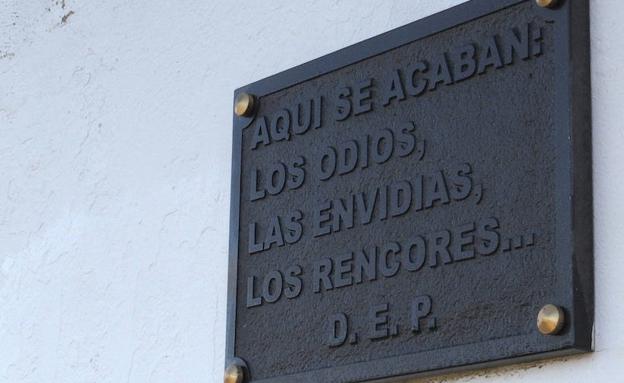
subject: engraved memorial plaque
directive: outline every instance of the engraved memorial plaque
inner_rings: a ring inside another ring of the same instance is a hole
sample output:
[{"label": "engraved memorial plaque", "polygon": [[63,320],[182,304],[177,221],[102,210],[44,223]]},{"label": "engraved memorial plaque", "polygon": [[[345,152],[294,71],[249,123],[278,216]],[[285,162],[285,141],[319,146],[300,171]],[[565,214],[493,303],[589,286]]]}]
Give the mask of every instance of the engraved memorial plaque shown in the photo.
[{"label": "engraved memorial plaque", "polygon": [[[371,381],[445,372],[590,351],[592,347],[593,308],[591,159],[588,0],[565,0],[550,8],[537,5],[535,0],[474,0],[236,90],[237,110],[234,120],[228,326],[226,365],[239,366],[247,383],[317,382],[334,383]],[[557,308],[555,322],[538,325],[538,312],[547,305]]]}]

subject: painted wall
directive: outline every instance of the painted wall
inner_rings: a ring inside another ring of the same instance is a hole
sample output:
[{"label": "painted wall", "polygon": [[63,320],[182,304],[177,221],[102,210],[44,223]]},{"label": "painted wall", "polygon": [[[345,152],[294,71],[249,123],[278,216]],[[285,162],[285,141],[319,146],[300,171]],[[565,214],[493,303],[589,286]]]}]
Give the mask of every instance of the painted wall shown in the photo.
[{"label": "painted wall", "polygon": [[[83,1],[73,0],[0,0],[0,382],[169,382],[192,383],[222,381],[224,343],[231,142],[232,89],[462,2],[458,0],[322,0],[311,2],[273,1],[129,0]],[[555,382],[624,381],[624,240],[624,129],[622,125],[624,98],[624,2],[617,0],[592,1],[596,261],[596,352],[592,355],[444,378],[461,382]]]}]

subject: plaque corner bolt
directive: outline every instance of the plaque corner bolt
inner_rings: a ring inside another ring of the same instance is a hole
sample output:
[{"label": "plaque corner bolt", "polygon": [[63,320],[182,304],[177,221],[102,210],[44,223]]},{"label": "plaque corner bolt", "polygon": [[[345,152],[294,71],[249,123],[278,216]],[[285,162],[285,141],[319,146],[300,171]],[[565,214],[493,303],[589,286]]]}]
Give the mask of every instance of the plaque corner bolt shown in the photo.
[{"label": "plaque corner bolt", "polygon": [[558,306],[551,304],[547,304],[541,308],[538,314],[537,321],[537,327],[541,334],[546,335],[556,335],[560,332],[564,325],[565,321],[565,314],[562,308]]},{"label": "plaque corner bolt", "polygon": [[542,7],[543,8],[555,8],[558,4],[559,6],[559,0],[535,0],[538,6]]},{"label": "plaque corner bolt", "polygon": [[231,363],[226,367],[224,375],[224,383],[245,383],[245,372],[244,367],[236,363]]},{"label": "plaque corner bolt", "polygon": [[254,114],[256,103],[256,98],[254,95],[244,92],[240,92],[235,99],[234,112],[238,117],[249,117]]}]

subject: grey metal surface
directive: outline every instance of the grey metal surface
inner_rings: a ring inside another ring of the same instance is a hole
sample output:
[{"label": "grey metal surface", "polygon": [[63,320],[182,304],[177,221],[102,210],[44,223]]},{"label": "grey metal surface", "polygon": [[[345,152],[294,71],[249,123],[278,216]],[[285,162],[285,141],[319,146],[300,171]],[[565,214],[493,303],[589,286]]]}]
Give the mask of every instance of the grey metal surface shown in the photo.
[{"label": "grey metal surface", "polygon": [[[240,358],[246,363],[253,382],[353,382],[425,373],[591,350],[593,311],[589,57],[587,1],[567,1],[558,9],[541,9],[532,1],[474,1],[237,90],[257,95],[260,107],[252,118],[235,117],[227,359]],[[561,306],[569,319],[559,336],[543,336],[535,327],[539,308],[549,303]]]}]

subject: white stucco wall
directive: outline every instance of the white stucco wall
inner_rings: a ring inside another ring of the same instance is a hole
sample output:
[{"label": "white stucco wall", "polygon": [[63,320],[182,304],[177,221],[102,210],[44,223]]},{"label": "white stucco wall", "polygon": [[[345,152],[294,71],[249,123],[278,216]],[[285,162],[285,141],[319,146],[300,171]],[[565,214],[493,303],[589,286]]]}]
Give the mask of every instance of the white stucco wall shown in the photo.
[{"label": "white stucco wall", "polygon": [[[230,174],[232,93],[235,88],[462,2],[458,0],[321,0],[317,1],[145,0],[0,0],[0,382],[177,382],[182,383],[221,382],[223,369]],[[624,382],[624,46],[623,0],[594,0],[592,11],[596,273],[596,353],[586,356],[444,378],[464,382]]]}]

